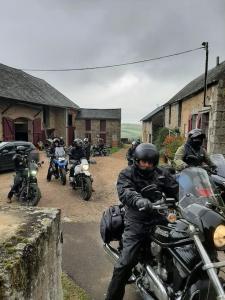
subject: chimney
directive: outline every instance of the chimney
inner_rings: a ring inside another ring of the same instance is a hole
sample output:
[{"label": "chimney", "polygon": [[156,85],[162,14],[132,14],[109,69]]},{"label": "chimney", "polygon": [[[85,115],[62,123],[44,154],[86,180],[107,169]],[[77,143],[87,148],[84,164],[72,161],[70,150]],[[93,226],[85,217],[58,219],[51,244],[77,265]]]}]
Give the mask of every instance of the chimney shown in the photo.
[{"label": "chimney", "polygon": [[216,66],[220,65],[219,64],[219,56],[217,56],[216,59]]}]

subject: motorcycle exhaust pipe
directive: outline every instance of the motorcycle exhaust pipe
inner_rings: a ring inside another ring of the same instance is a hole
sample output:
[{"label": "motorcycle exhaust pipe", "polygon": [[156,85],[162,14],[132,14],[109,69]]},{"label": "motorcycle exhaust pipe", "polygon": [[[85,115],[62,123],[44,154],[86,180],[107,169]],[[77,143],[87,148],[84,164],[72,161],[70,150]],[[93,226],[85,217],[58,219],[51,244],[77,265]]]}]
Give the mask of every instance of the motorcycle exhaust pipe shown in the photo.
[{"label": "motorcycle exhaust pipe", "polygon": [[104,244],[103,247],[106,253],[112,258],[113,258],[114,261],[117,262],[119,258],[119,254],[118,253],[113,247],[108,244]]},{"label": "motorcycle exhaust pipe", "polygon": [[156,274],[152,268],[148,265],[147,264],[146,269],[148,274],[152,280],[156,288],[157,292],[157,293],[160,297],[160,300],[169,300],[169,298],[166,290],[162,282],[158,276]]},{"label": "motorcycle exhaust pipe", "polygon": [[149,295],[149,294],[140,282],[140,280],[138,280],[136,284],[138,289],[140,293],[142,298],[145,300],[154,300],[154,298]]}]

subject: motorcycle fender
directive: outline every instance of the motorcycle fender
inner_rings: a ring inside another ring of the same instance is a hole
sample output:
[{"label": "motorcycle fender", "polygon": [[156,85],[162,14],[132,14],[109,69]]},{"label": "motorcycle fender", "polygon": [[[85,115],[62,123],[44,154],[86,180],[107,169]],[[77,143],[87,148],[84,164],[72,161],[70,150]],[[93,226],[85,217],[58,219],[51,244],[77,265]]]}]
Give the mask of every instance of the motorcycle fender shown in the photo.
[{"label": "motorcycle fender", "polygon": [[88,177],[92,176],[91,175],[89,171],[83,171],[84,174]]}]

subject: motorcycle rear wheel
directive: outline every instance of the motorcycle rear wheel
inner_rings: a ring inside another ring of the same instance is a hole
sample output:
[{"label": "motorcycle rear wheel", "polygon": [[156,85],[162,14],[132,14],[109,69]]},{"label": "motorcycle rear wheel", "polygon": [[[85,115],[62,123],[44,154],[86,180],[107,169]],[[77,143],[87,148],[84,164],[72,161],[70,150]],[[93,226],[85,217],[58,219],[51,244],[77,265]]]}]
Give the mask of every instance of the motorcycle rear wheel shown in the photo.
[{"label": "motorcycle rear wheel", "polygon": [[83,199],[87,201],[91,198],[92,192],[92,183],[90,178],[88,177],[84,177],[83,180],[83,185],[81,189],[81,195]]},{"label": "motorcycle rear wheel", "polygon": [[22,205],[27,206],[36,206],[40,200],[41,196],[41,193],[39,187],[37,185],[30,187],[28,196],[27,194],[27,187],[24,187],[21,192],[19,197],[19,201]]},{"label": "motorcycle rear wheel", "polygon": [[50,182],[52,177],[52,172],[49,168],[47,175],[47,178],[46,178],[48,182]]},{"label": "motorcycle rear wheel", "polygon": [[66,185],[66,170],[65,169],[61,169],[60,172],[60,178],[62,185]]}]

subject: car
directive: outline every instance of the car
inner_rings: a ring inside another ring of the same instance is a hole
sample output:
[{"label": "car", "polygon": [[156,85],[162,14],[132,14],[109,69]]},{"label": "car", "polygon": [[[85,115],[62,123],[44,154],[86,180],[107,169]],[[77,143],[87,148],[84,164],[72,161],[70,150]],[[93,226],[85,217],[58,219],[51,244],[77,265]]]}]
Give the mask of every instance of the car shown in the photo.
[{"label": "car", "polygon": [[1,142],[0,145],[0,171],[10,170],[14,170],[14,163],[12,159],[16,152],[16,147],[19,146],[24,146],[32,159],[38,162],[39,160],[39,156],[34,145],[30,142],[22,141],[8,141],[6,142]]}]

